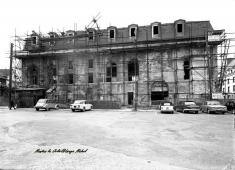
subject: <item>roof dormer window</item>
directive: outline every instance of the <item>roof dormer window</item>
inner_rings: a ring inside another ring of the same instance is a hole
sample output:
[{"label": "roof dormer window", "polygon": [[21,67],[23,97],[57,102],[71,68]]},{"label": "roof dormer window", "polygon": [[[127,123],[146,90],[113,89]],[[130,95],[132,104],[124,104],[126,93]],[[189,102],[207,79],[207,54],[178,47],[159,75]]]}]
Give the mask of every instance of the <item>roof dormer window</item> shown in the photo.
[{"label": "roof dormer window", "polygon": [[113,26],[111,26],[107,28],[108,34],[108,40],[111,41],[115,41],[116,38],[117,28]]},{"label": "roof dormer window", "polygon": [[137,37],[137,30],[138,26],[136,25],[132,25],[130,26],[129,27],[129,37],[132,39],[136,39]]},{"label": "roof dormer window", "polygon": [[131,28],[130,31],[130,35],[131,37],[135,37],[136,35],[136,28]]},{"label": "roof dormer window", "polygon": [[161,32],[161,23],[157,22],[151,24],[152,26],[152,38],[160,38]]},{"label": "roof dormer window", "polygon": [[116,30],[113,29],[109,30],[109,37],[110,39],[114,39],[115,37],[115,31]]},{"label": "roof dormer window", "polygon": [[35,45],[37,44],[37,37],[36,36],[32,36],[32,44]]},{"label": "roof dormer window", "polygon": [[158,25],[154,25],[153,28],[153,35],[158,35],[159,33],[159,29]]},{"label": "roof dormer window", "polygon": [[177,25],[177,33],[182,33],[183,31],[183,25],[184,24],[180,23],[178,24]]},{"label": "roof dormer window", "polygon": [[175,33],[176,37],[180,37],[184,36],[185,28],[185,20],[180,19],[180,20],[175,21]]},{"label": "roof dormer window", "polygon": [[89,31],[88,36],[89,40],[94,40],[94,32],[93,31]]}]

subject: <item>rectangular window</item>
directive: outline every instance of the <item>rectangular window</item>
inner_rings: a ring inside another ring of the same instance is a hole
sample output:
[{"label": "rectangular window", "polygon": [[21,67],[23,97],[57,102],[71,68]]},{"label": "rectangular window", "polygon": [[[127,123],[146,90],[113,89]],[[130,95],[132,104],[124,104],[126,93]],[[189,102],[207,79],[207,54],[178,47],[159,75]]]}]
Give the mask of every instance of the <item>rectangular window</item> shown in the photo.
[{"label": "rectangular window", "polygon": [[228,87],[228,93],[230,93],[230,87]]},{"label": "rectangular window", "polygon": [[117,67],[116,63],[112,63],[112,77],[117,77]]},{"label": "rectangular window", "polygon": [[88,83],[93,83],[93,73],[88,73]]},{"label": "rectangular window", "polygon": [[225,90],[224,87],[222,91],[224,94]]},{"label": "rectangular window", "polygon": [[93,32],[89,32],[88,34],[89,40],[93,40]]},{"label": "rectangular window", "polygon": [[153,26],[153,35],[155,35],[159,34],[158,26]]},{"label": "rectangular window", "polygon": [[233,85],[233,92],[235,92],[235,85]]},{"label": "rectangular window", "polygon": [[108,67],[106,69],[106,82],[111,82],[111,69],[112,68]]},{"label": "rectangular window", "polygon": [[188,80],[190,77],[190,67],[189,60],[185,60],[184,63],[184,80]]},{"label": "rectangular window", "polygon": [[73,69],[73,65],[72,61],[69,61],[69,67],[67,68],[72,69]]},{"label": "rectangular window", "polygon": [[229,79],[227,79],[227,84],[229,84]]},{"label": "rectangular window", "polygon": [[54,66],[53,71],[53,76],[56,76],[56,68]]},{"label": "rectangular window", "polygon": [[36,45],[37,41],[37,37],[35,36],[33,37],[32,38],[32,44],[35,45]]},{"label": "rectangular window", "polygon": [[235,77],[233,77],[233,81],[235,84]]},{"label": "rectangular window", "polygon": [[89,59],[88,62],[88,68],[93,68],[93,59]]},{"label": "rectangular window", "polygon": [[131,28],[131,37],[135,37],[136,35],[136,28]]},{"label": "rectangular window", "polygon": [[68,74],[68,84],[73,84],[73,74]]},{"label": "rectangular window", "polygon": [[178,33],[182,33],[183,31],[183,24],[177,24],[177,31]]},{"label": "rectangular window", "polygon": [[109,38],[111,39],[115,38],[115,30],[109,30]]}]

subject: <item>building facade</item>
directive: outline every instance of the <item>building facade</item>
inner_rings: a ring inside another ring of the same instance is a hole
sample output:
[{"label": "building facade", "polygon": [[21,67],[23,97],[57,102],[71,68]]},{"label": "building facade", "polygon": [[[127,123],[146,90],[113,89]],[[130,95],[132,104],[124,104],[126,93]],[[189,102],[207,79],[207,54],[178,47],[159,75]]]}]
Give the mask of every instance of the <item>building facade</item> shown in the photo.
[{"label": "building facade", "polygon": [[228,59],[228,63],[226,72],[223,83],[222,89],[225,99],[235,99],[235,59]]},{"label": "building facade", "polygon": [[9,73],[9,69],[0,69],[0,106],[7,106],[8,104],[8,87]]},{"label": "building facade", "polygon": [[217,58],[215,54],[217,53],[217,46],[221,43],[222,39],[213,39],[213,41],[208,41],[208,36],[219,36],[224,32],[221,30],[214,30],[209,21],[186,22],[185,20],[178,20],[174,22],[165,24],[159,22],[155,22],[145,26],[139,26],[136,24],[132,24],[124,28],[118,28],[113,26],[100,30],[89,28],[85,31],[75,31],[71,30],[60,33],[51,32],[46,36],[33,32],[25,41],[24,50],[17,52],[16,57],[22,61],[22,73],[23,83],[22,87],[27,88],[44,89],[47,97],[57,100],[63,100],[70,102],[76,99],[119,101],[123,105],[131,105],[136,102],[139,106],[149,106],[160,100],[169,100],[175,103],[181,100],[191,100],[200,101],[209,97],[214,89],[213,81],[217,76]]}]

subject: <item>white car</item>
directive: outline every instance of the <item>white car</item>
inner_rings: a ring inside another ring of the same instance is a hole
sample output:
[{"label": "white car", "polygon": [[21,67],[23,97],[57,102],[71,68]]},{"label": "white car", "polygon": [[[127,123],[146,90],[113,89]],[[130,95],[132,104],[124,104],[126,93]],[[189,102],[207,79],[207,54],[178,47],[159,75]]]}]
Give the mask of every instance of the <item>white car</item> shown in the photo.
[{"label": "white car", "polygon": [[92,110],[93,106],[94,105],[90,104],[85,100],[75,100],[73,104],[70,105],[70,109],[74,112],[75,111],[81,111]]},{"label": "white car", "polygon": [[174,111],[174,107],[172,103],[168,101],[162,101],[160,104],[160,109],[161,113],[172,113],[173,115]]}]

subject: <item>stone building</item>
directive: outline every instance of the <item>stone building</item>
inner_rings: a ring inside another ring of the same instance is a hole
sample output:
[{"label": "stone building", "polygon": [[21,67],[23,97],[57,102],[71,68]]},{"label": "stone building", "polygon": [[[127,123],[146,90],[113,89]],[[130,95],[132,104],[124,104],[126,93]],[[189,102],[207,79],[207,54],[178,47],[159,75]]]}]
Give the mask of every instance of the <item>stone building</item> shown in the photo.
[{"label": "stone building", "polygon": [[217,50],[217,46],[223,41],[219,39],[208,42],[208,36],[212,35],[220,36],[224,30],[214,30],[209,21],[186,21],[181,19],[171,23],[166,23],[154,22],[146,26],[139,26],[136,24],[132,24],[124,28],[118,28],[113,26],[100,30],[89,28],[85,31],[75,31],[71,30],[61,33],[49,32],[47,36],[33,32],[30,36],[25,39],[25,43],[24,50],[17,53],[16,57],[22,61],[22,69],[23,87],[39,89],[44,89],[46,96],[58,100],[64,100],[71,102],[76,99],[120,101],[122,105],[132,105],[134,98],[140,106],[149,106],[160,100],[166,99],[176,103],[181,100],[193,100],[200,101],[209,97],[214,88],[213,79],[218,76],[216,72],[217,60],[216,56]]},{"label": "stone building", "polygon": [[224,95],[225,99],[235,99],[235,59],[226,59],[228,60],[227,71],[226,69],[224,80],[223,79],[222,91]]},{"label": "stone building", "polygon": [[9,69],[0,69],[0,106],[7,106],[8,104],[8,87],[9,73]]}]

